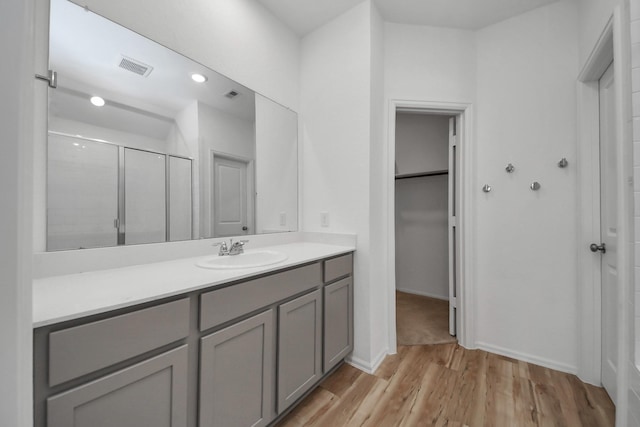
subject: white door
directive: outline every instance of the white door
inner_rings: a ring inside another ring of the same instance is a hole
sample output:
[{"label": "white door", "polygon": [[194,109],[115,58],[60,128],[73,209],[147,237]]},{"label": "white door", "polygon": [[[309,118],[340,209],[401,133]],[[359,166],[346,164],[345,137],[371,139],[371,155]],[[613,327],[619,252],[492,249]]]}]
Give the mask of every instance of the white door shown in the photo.
[{"label": "white door", "polygon": [[459,139],[457,129],[457,117],[451,117],[449,120],[449,160],[448,175],[449,223],[448,222],[449,255],[449,332],[451,336],[456,336],[457,284],[458,271],[459,248],[457,230],[458,232],[457,217],[458,201],[457,176],[459,168],[459,162],[457,146]]},{"label": "white door", "polygon": [[213,180],[213,236],[218,237],[236,236],[248,233],[247,199],[247,163],[240,161],[214,155]]},{"label": "white door", "polygon": [[617,199],[616,177],[615,116],[614,69],[612,64],[602,76],[599,83],[600,107],[600,174],[601,210],[601,241],[603,246],[597,247],[599,242],[591,246],[591,250],[601,253],[602,291],[602,383],[614,402],[616,402],[617,338],[617,312],[616,308],[618,279],[617,262]]}]

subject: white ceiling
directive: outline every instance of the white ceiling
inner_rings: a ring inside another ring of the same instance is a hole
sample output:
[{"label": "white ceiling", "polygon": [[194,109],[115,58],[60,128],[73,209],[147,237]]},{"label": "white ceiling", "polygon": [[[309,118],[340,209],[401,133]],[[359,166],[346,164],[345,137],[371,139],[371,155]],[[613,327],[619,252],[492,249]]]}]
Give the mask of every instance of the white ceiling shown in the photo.
[{"label": "white ceiling", "polygon": [[[65,0],[51,0],[50,42],[50,67],[57,71],[59,91],[53,97],[51,112],[62,117],[157,138],[168,128],[163,122],[172,119],[181,111],[196,100],[246,120],[253,120],[255,116],[255,96],[253,91],[163,46]],[[123,55],[153,67],[147,78],[125,70],[118,66]],[[89,104],[90,95],[99,95],[107,101],[107,106],[97,109]],[[195,71],[208,77],[208,81],[202,85],[194,83],[190,76]],[[129,123],[125,118],[124,109],[129,115],[136,113],[137,121]],[[224,96],[232,89],[240,94],[232,100]],[[133,125],[137,123],[140,131],[134,132]]]},{"label": "white ceiling", "polygon": [[[385,20],[391,22],[475,30],[554,2],[558,0],[374,0]],[[300,35],[305,35],[363,1],[357,0],[258,0],[283,22]]]}]

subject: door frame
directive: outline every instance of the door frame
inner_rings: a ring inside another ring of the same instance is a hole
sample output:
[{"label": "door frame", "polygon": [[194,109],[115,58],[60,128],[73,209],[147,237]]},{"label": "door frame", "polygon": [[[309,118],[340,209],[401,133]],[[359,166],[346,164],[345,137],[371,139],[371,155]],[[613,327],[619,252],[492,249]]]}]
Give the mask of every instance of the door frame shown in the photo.
[{"label": "door frame", "polygon": [[577,85],[578,105],[578,142],[577,146],[578,184],[578,204],[580,215],[577,248],[578,270],[578,376],[585,382],[597,385],[601,384],[602,283],[600,257],[596,257],[588,249],[588,245],[600,239],[600,172],[599,79],[615,58],[614,83],[617,113],[615,120],[617,165],[616,184],[618,191],[618,264],[619,268],[618,289],[618,357],[616,426],[626,425],[627,409],[628,369],[630,350],[630,313],[628,297],[632,288],[633,268],[633,188],[633,148],[630,122],[631,116],[631,94],[629,22],[627,14],[618,5],[595,45],[578,77]]},{"label": "door frame", "polygon": [[215,234],[214,201],[214,193],[215,189],[214,178],[214,172],[215,158],[222,158],[247,164],[247,175],[246,179],[247,187],[247,224],[251,231],[255,231],[255,163],[254,159],[244,157],[221,152],[214,150],[210,150],[210,154],[209,158],[210,162],[208,181],[211,186],[210,190],[206,196],[209,198],[207,205],[210,214],[208,224],[206,225],[209,229],[207,231],[212,238]]},{"label": "door frame", "polygon": [[467,278],[473,277],[475,253],[473,234],[473,205],[472,188],[474,176],[474,165],[473,158],[474,146],[472,142],[473,108],[471,103],[416,100],[407,100],[391,99],[388,105],[388,117],[387,174],[387,253],[388,273],[387,282],[388,344],[388,354],[395,354],[397,350],[396,322],[395,235],[395,150],[396,111],[400,110],[407,111],[417,111],[427,114],[455,116],[459,118],[459,130],[458,151],[460,158],[460,203],[457,223],[459,228],[460,248],[460,271],[458,277],[456,321],[458,342],[465,348],[475,348],[475,305],[474,290]]}]

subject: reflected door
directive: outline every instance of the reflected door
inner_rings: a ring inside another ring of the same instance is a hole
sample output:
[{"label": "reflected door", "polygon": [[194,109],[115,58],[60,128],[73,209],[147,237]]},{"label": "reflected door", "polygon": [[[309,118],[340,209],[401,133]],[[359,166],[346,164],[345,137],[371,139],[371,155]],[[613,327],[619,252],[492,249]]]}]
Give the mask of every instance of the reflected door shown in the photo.
[{"label": "reflected door", "polygon": [[616,402],[616,376],[618,351],[617,328],[617,295],[618,291],[617,248],[617,206],[615,124],[615,98],[613,65],[611,65],[601,78],[599,84],[600,106],[600,175],[601,207],[601,240],[604,244],[606,251],[601,255],[602,293],[602,381],[604,387],[614,402]]},{"label": "reflected door", "polygon": [[222,237],[248,234],[247,217],[247,163],[240,161],[214,155],[213,176],[213,232],[213,237]]},{"label": "reflected door", "polygon": [[166,219],[167,215],[166,194],[166,156],[161,154],[126,148],[124,152],[124,222],[125,244],[131,244],[165,242],[167,238]]},{"label": "reflected door", "polygon": [[113,246],[117,245],[118,191],[118,146],[49,133],[48,156],[47,201],[48,205],[47,218],[47,251]]}]

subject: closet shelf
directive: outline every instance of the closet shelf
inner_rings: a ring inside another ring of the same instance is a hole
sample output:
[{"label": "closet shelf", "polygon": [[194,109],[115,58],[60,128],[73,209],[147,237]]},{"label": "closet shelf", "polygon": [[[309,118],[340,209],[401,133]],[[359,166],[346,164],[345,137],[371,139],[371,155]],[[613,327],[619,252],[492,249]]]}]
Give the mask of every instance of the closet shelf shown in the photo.
[{"label": "closet shelf", "polygon": [[399,174],[395,176],[395,180],[414,178],[431,176],[448,175],[448,171],[446,170],[441,170],[437,171],[433,171],[416,173],[406,174]]}]

